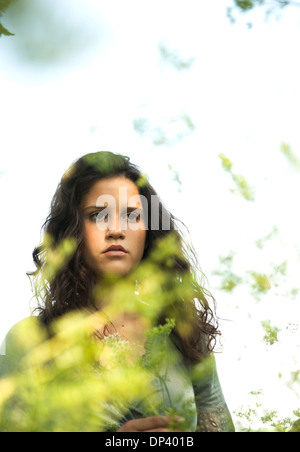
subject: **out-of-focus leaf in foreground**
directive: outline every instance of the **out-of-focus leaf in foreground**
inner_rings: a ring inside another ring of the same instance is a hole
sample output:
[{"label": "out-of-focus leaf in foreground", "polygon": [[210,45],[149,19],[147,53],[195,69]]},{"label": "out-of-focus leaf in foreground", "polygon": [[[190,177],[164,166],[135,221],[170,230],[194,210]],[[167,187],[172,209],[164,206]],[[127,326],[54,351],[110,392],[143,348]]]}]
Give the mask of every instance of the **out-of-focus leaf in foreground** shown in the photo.
[{"label": "out-of-focus leaf in foreground", "polygon": [[248,201],[254,201],[255,199],[254,192],[254,188],[251,186],[243,175],[234,173],[232,169],[233,168],[233,164],[229,158],[227,157],[222,153],[218,155],[221,160],[221,163],[224,170],[229,173],[231,177],[235,184],[236,188],[231,190],[233,193],[237,193],[243,196],[243,198],[247,200]]}]

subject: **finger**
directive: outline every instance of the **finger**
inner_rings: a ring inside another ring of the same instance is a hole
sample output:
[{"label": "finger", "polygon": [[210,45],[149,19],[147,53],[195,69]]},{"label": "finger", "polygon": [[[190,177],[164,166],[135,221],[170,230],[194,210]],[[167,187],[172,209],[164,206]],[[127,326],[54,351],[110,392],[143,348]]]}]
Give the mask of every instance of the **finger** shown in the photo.
[{"label": "finger", "polygon": [[120,427],[119,432],[143,432],[148,430],[152,430],[158,428],[166,427],[168,424],[167,419],[166,421],[163,417],[153,416],[151,417],[134,419],[126,422],[125,424]]},{"label": "finger", "polygon": [[137,427],[139,431],[155,430],[156,429],[163,428],[167,429],[166,428],[171,420],[171,418],[164,416],[150,416],[152,417],[143,418],[139,419]]},{"label": "finger", "polygon": [[174,431],[175,425],[171,431],[169,425],[172,421],[176,420],[178,421],[183,419],[176,416],[177,417],[161,416],[151,416],[149,417],[136,419],[128,421],[123,425],[119,428],[118,432],[165,432]]}]

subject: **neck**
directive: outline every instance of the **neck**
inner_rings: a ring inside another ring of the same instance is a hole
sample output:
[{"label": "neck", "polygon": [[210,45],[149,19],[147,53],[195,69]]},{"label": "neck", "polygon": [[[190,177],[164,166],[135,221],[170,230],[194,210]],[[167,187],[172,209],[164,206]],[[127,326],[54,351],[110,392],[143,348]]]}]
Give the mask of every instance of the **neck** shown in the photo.
[{"label": "neck", "polygon": [[133,317],[137,316],[137,314],[131,310],[130,305],[128,305],[128,301],[122,302],[125,295],[125,300],[129,299],[133,301],[133,307],[137,296],[136,289],[136,283],[129,279],[125,280],[125,278],[119,275],[110,274],[99,277],[96,282],[94,289],[95,304],[99,310],[110,311],[121,313],[123,313],[128,316]]}]

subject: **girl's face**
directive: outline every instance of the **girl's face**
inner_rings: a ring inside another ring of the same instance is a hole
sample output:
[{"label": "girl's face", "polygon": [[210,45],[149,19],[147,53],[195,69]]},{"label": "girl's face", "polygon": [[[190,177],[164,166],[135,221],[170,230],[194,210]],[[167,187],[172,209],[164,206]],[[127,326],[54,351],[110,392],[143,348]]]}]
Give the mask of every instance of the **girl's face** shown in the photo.
[{"label": "girl's face", "polygon": [[[88,267],[98,276],[110,274],[122,276],[126,275],[138,265],[144,252],[146,237],[146,229],[142,218],[143,208],[138,189],[134,182],[122,176],[117,176],[97,181],[83,198],[80,206],[84,219],[85,246],[84,255]],[[106,251],[113,246],[121,246],[124,250],[116,250]]]}]

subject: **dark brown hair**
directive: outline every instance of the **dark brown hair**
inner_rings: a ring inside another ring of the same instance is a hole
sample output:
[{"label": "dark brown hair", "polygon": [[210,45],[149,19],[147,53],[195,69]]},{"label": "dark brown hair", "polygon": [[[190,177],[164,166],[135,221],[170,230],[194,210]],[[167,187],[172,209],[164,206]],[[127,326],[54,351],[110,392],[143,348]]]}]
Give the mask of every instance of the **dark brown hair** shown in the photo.
[{"label": "dark brown hair", "polygon": [[[28,274],[35,277],[34,283],[39,303],[37,310],[42,323],[48,326],[54,319],[71,311],[85,309],[89,311],[99,309],[94,300],[95,277],[84,261],[84,236],[83,219],[79,206],[83,197],[91,188],[96,181],[105,178],[122,175],[134,182],[139,187],[139,192],[147,201],[148,221],[151,226],[151,196],[159,196],[137,166],[130,162],[129,157],[108,152],[98,152],[86,155],[77,160],[63,176],[52,199],[50,212],[43,226],[44,235],[51,238],[51,243],[43,243],[34,249],[33,257],[37,270]],[[193,363],[214,349],[219,331],[214,310],[209,300],[214,303],[214,299],[197,279],[196,274],[203,276],[199,266],[195,251],[192,246],[187,244],[180,229],[185,225],[174,217],[161,202],[159,229],[147,228],[146,245],[142,261],[149,257],[160,241],[172,234],[175,238],[180,252],[175,254],[170,262],[170,256],[162,256],[157,263],[159,270],[165,272],[168,276],[163,290],[170,294],[174,293],[174,287],[180,286],[183,280],[188,280],[190,284],[188,294],[183,294],[163,308],[156,323],[163,323],[168,316],[181,320],[185,317],[190,326],[188,334],[183,334],[181,330],[175,326],[173,336],[176,336],[176,345],[188,362]],[[47,265],[47,250],[57,248],[62,241],[70,238],[75,241],[74,251],[52,278],[40,279]],[[162,218],[163,214],[170,218],[170,228],[165,231],[162,227]]]}]

